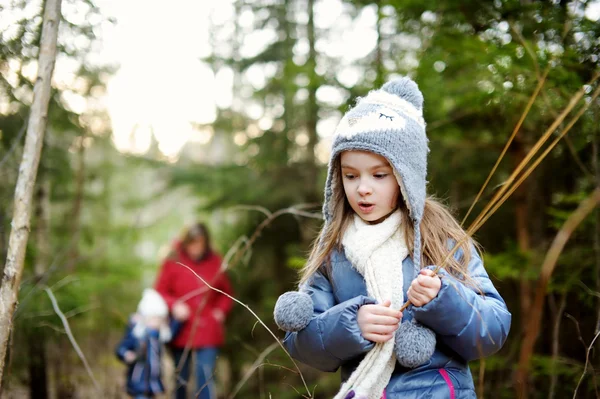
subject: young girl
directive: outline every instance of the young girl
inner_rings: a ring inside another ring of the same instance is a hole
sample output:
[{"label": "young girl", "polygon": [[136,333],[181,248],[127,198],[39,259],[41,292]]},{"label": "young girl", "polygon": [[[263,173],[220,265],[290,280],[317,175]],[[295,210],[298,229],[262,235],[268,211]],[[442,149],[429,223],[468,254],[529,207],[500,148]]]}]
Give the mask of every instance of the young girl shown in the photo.
[{"label": "young girl", "polygon": [[[326,185],[324,208],[325,224],[302,273],[300,291],[308,294],[312,300],[312,316],[307,319],[308,325],[299,331],[287,333],[284,344],[294,358],[323,371],[335,371],[341,367],[343,384],[336,398],[398,399],[423,398],[475,398],[474,384],[467,362],[496,352],[503,345],[510,327],[511,317],[503,300],[488,277],[474,244],[444,206],[426,196],[426,169],[428,145],[422,113],[423,97],[416,84],[407,77],[389,82],[360,100],[342,119],[335,132]],[[436,334],[428,360],[414,368],[405,367],[396,361],[396,353],[421,350],[418,343],[398,348],[405,332],[401,328],[410,321],[426,327]],[[437,275],[433,275],[433,265],[440,265],[456,243],[460,248],[446,263]],[[413,304],[403,314],[399,310],[407,299]]]},{"label": "young girl", "polygon": [[161,296],[154,289],[146,289],[138,306],[137,313],[132,316],[124,337],[118,346],[116,352],[118,358],[128,365],[127,378],[127,393],[136,399],[151,398],[164,392],[164,388],[161,378],[161,365],[162,345],[170,341],[177,333],[181,324],[175,320],[170,320],[167,305]]}]

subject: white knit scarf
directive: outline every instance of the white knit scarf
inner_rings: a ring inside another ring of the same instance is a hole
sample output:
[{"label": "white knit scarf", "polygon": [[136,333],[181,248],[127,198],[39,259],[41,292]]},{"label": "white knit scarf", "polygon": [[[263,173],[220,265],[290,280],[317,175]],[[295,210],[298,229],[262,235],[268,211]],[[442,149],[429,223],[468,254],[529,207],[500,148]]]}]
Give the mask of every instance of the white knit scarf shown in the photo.
[{"label": "white knit scarf", "polygon": [[[353,266],[365,278],[368,294],[380,303],[387,299],[391,299],[391,308],[399,310],[403,303],[403,282],[402,263],[409,253],[401,226],[402,218],[400,211],[396,211],[379,224],[371,225],[363,221],[358,215],[354,215],[354,221],[347,229],[342,240],[346,256]],[[384,343],[377,343],[373,349],[368,353],[345,383],[334,399],[342,399],[353,389],[357,397],[364,397],[368,399],[380,399],[390,379],[394,369],[396,360],[394,352],[394,338]]]}]

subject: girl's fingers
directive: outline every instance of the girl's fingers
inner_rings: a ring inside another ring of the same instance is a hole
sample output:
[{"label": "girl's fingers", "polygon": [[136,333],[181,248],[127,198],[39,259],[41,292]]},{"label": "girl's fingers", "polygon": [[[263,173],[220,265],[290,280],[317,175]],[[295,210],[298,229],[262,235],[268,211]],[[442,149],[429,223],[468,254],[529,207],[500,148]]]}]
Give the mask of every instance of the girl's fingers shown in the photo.
[{"label": "girl's fingers", "polygon": [[372,315],[368,320],[371,324],[380,325],[394,325],[399,323],[401,319],[402,318],[388,316],[374,315]]},{"label": "girl's fingers", "polygon": [[363,337],[368,340],[377,343],[381,343],[386,342],[392,338],[394,334],[380,334],[367,333],[363,334]]},{"label": "girl's fingers", "polygon": [[397,310],[379,305],[372,305],[371,304],[372,308],[370,308],[372,314],[382,316],[387,316],[396,318],[400,318],[403,314],[398,310]]},{"label": "girl's fingers", "polygon": [[411,285],[410,289],[411,293],[420,294],[422,295],[426,293],[427,287],[425,287],[420,284],[415,280]]},{"label": "girl's fingers", "polygon": [[440,284],[439,279],[439,277],[431,277],[422,275],[418,275],[417,280],[418,284],[424,287],[430,288],[434,288]]},{"label": "girl's fingers", "polygon": [[398,329],[399,325],[400,324],[390,325],[386,325],[373,324],[366,326],[366,329],[365,329],[367,333],[384,334],[392,334]]},{"label": "girl's fingers", "polygon": [[419,307],[429,302],[430,300],[427,296],[422,294],[413,292],[409,297],[410,300],[412,304],[418,307]]}]

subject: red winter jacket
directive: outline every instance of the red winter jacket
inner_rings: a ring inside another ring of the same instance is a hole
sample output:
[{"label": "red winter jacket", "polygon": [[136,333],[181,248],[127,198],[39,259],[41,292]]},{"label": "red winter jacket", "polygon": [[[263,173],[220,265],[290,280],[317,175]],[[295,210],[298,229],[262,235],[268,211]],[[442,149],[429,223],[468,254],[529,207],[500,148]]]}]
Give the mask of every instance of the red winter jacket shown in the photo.
[{"label": "red winter jacket", "polygon": [[[221,263],[220,257],[212,251],[205,258],[196,262],[191,259],[178,247],[175,255],[165,260],[162,266],[154,288],[162,295],[170,309],[178,299],[184,297],[185,302],[190,308],[190,317],[183,325],[180,331],[170,344],[175,348],[185,348],[192,333],[192,327],[196,319],[195,332],[190,343],[191,348],[215,347],[223,344],[224,338],[223,323],[218,321],[213,314],[216,309],[221,310],[225,316],[232,307],[232,300],[226,296],[210,289],[188,269],[177,263],[185,264],[212,286],[230,294],[232,293],[229,279],[225,273],[218,274]],[[206,303],[201,311],[197,310],[206,297]]]}]

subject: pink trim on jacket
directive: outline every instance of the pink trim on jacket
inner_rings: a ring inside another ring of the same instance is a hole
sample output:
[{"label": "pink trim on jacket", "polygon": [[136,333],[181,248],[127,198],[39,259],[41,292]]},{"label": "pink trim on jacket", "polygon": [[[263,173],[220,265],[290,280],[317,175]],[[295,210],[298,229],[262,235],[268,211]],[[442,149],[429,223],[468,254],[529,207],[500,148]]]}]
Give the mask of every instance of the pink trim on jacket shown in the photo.
[{"label": "pink trim on jacket", "polygon": [[453,384],[448,373],[446,369],[440,369],[439,372],[442,376],[448,386],[450,393],[450,399],[455,399],[455,392]]}]

